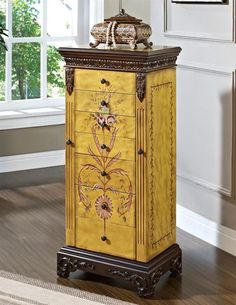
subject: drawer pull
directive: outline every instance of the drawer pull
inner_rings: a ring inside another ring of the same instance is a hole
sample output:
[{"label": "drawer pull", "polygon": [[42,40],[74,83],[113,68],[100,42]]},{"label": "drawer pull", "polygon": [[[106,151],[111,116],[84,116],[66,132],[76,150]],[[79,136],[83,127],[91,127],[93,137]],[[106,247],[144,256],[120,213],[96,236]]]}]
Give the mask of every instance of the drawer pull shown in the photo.
[{"label": "drawer pull", "polygon": [[144,153],[143,149],[139,149],[138,152],[139,155],[143,155]]},{"label": "drawer pull", "polygon": [[106,106],[107,108],[108,104],[105,100],[102,100],[101,102],[101,106],[105,106],[104,107]]},{"label": "drawer pull", "polygon": [[101,150],[102,148],[103,150],[108,148],[107,147],[105,144],[102,144],[101,146]]},{"label": "drawer pull", "polygon": [[73,142],[69,139],[67,140],[66,141],[66,145],[71,145],[72,143]]},{"label": "drawer pull", "polygon": [[106,175],[107,177],[107,174],[104,170],[102,173],[101,171],[101,176],[105,177]]},{"label": "drawer pull", "polygon": [[109,85],[109,81],[107,81],[107,80],[103,78],[102,80],[101,78],[101,84],[104,84]]},{"label": "drawer pull", "polygon": [[105,236],[101,236],[101,240],[104,241],[108,240],[107,239],[107,237]]}]

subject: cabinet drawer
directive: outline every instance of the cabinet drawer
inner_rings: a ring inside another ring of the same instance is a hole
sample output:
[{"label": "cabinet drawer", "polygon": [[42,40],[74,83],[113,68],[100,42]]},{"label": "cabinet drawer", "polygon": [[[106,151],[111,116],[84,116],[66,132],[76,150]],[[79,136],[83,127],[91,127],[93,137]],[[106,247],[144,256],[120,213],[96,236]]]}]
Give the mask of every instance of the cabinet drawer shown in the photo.
[{"label": "cabinet drawer", "polygon": [[104,157],[90,156],[91,155],[76,154],[75,159],[75,166],[76,182],[79,186],[86,186],[95,189],[102,188],[106,190],[111,190],[114,192],[122,192],[130,194],[135,194],[135,162],[129,161],[119,160],[107,158],[107,161]]},{"label": "cabinet drawer", "polygon": [[135,260],[136,256],[135,237],[135,228],[129,227],[120,226],[110,223],[106,223],[106,232],[107,240],[102,242],[101,237],[104,233],[104,224],[103,220],[93,220],[86,218],[76,218],[76,247],[89,250],[108,254]]},{"label": "cabinet drawer", "polygon": [[[135,94],[135,88],[136,86],[135,81],[136,79],[135,74],[136,73],[107,71],[99,70],[75,69],[75,89],[95,91],[105,91],[108,89],[110,92],[121,93]],[[106,79],[107,83],[102,84],[101,81]]]},{"label": "cabinet drawer", "polygon": [[107,190],[104,194],[104,190],[100,189],[93,189],[89,187],[85,186],[81,186],[75,185],[76,190],[75,195],[76,193],[76,214],[77,218],[88,218],[92,221],[102,219],[100,212],[101,206],[104,201],[108,201],[110,205],[109,217],[106,221],[110,223],[116,224],[120,226],[124,226],[135,227],[135,195],[133,194],[130,195],[126,193],[119,192],[115,192],[111,190]]},{"label": "cabinet drawer", "polygon": [[[109,114],[105,114],[101,115],[96,113],[84,112],[76,111],[75,118],[75,130],[78,132],[92,133],[96,130],[96,134],[113,134],[117,128],[116,137],[128,138],[135,139],[135,117],[123,116],[114,116]],[[107,124],[107,127],[101,128],[102,124]]]},{"label": "cabinet drawer", "polygon": [[75,93],[75,109],[79,111],[98,112],[98,111],[105,114],[109,112],[116,115],[120,115],[135,116],[135,95],[123,94],[118,94],[106,92],[101,92],[81,91],[77,90]]},{"label": "cabinet drawer", "polygon": [[133,139],[116,137],[114,142],[112,135],[107,133],[105,134],[100,134],[96,136],[96,140],[94,134],[84,133],[77,133],[76,131],[75,138],[75,152],[83,154],[90,154],[98,156],[102,156],[110,158],[116,157],[122,160],[126,160],[135,161],[135,140]]}]

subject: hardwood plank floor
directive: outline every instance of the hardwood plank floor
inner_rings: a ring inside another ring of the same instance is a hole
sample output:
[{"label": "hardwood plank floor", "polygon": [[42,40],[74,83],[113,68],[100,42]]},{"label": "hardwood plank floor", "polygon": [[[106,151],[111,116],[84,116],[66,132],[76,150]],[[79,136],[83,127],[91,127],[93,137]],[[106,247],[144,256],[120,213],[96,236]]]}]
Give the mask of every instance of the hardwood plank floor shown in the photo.
[{"label": "hardwood plank floor", "polygon": [[173,278],[168,274],[163,277],[157,287],[157,295],[150,299],[140,299],[128,283],[81,272],[74,273],[69,280],[57,278],[56,273],[56,253],[64,242],[64,181],[62,168],[27,171],[27,179],[20,178],[22,172],[0,176],[0,218],[1,222],[0,235],[0,269],[47,281],[77,288],[137,304],[172,305],[236,305],[236,258],[178,229],[178,241],[183,251],[183,275],[179,278]]}]

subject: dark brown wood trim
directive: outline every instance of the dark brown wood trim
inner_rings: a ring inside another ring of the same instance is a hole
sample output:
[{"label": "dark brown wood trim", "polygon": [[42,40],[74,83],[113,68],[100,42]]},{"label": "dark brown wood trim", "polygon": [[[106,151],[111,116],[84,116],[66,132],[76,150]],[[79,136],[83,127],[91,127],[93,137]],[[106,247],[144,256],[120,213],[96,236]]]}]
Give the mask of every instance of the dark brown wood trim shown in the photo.
[{"label": "dark brown wood trim", "polygon": [[113,278],[119,278],[132,283],[137,289],[139,296],[152,296],[155,292],[156,285],[162,275],[169,271],[176,275],[182,274],[182,255],[180,247],[176,244],[175,244],[149,262],[145,263],[99,253],[82,249],[64,246],[58,253],[57,258],[57,272],[58,276],[66,278],[69,277],[70,273],[77,270],[81,270]]},{"label": "dark brown wood trim", "polygon": [[93,69],[110,70],[132,72],[147,72],[175,66],[177,57],[182,49],[178,47],[174,48],[168,47],[161,47],[157,48],[153,47],[153,49],[135,50],[134,51],[128,50],[119,49],[113,50],[97,49],[83,48],[59,48],[58,50],[64,58],[66,63],[66,67],[82,68],[87,69]]}]

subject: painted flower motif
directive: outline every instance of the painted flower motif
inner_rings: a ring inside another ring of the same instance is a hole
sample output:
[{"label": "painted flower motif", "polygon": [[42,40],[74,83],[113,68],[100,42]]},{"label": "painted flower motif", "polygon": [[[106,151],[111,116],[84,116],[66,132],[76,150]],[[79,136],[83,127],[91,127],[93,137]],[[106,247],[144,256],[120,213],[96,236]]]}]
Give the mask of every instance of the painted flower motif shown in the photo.
[{"label": "painted flower motif", "polygon": [[103,128],[108,127],[108,128],[112,126],[116,121],[116,119],[115,115],[109,114],[111,115],[106,115],[99,113],[98,112],[95,116],[95,118],[97,122],[98,125]]},{"label": "painted flower motif", "polygon": [[107,118],[107,124],[108,126],[112,126],[116,121],[115,116],[113,115],[109,115]]},{"label": "painted flower motif", "polygon": [[98,113],[96,116],[96,118],[98,125],[102,127],[103,129],[106,125],[106,119],[104,115],[103,117],[103,115]]},{"label": "painted flower motif", "polygon": [[96,199],[95,205],[96,211],[99,217],[100,217],[105,220],[109,219],[112,216],[113,208],[111,199],[106,195],[104,194],[100,196]]}]

